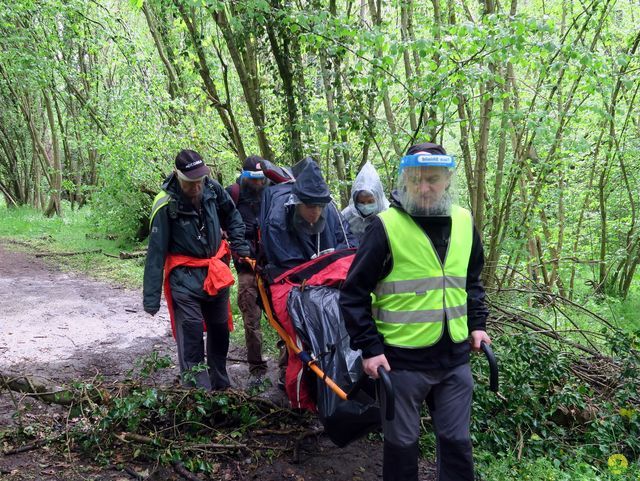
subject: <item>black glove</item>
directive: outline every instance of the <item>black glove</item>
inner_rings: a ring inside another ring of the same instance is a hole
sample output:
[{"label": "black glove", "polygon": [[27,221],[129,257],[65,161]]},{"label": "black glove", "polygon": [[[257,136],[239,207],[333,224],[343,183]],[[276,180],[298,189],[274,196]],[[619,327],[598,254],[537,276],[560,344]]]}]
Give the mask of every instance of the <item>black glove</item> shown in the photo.
[{"label": "black glove", "polygon": [[144,306],[144,311],[153,316],[159,311],[159,306],[157,307],[150,307]]}]

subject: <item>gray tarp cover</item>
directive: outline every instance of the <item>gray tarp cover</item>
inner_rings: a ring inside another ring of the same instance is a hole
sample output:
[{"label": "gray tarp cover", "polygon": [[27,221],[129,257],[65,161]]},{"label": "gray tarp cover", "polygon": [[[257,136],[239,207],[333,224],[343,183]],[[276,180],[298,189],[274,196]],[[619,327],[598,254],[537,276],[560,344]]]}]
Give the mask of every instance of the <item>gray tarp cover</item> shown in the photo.
[{"label": "gray tarp cover", "polygon": [[[325,374],[332,379],[346,392],[362,375],[362,361],[360,352],[352,350],[349,345],[349,338],[339,308],[339,290],[331,287],[321,286],[307,286],[302,290],[298,287],[292,288],[288,300],[288,311],[294,326],[306,346],[306,350],[319,360],[318,364]],[[371,403],[341,400],[318,376],[316,403],[320,419],[329,437],[338,445],[343,445],[373,429],[379,424],[379,408]]]}]

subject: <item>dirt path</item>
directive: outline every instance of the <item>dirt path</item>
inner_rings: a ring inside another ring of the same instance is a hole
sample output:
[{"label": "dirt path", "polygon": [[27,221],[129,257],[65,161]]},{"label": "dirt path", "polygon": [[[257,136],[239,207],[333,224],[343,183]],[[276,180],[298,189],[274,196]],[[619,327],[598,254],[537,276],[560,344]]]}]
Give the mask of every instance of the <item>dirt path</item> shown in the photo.
[{"label": "dirt path", "polygon": [[[11,251],[0,243],[0,373],[35,376],[50,384],[61,384],[80,379],[87,380],[98,374],[108,379],[121,379],[137,359],[154,351],[169,355],[176,363],[175,346],[170,334],[168,314],[164,305],[154,318],[142,310],[140,293],[89,279],[83,276],[65,273],[29,255]],[[228,481],[242,480],[351,481],[373,481],[381,478],[381,446],[379,442],[358,441],[345,448],[338,449],[323,435],[302,449],[299,464],[286,456],[268,461],[259,466],[251,465],[239,468],[241,460],[222,477]],[[72,452],[65,455],[49,450],[45,447],[33,451],[0,457],[0,479],[9,481],[36,480],[48,481],[113,480],[125,481],[133,478],[125,472],[110,466],[101,466]],[[13,426],[16,398],[0,388],[0,431]],[[28,398],[20,398],[26,418],[45,413],[53,417],[61,415],[57,408]],[[140,465],[137,471],[150,473],[146,480],[183,480],[171,469]],[[233,386],[243,388],[248,377],[246,363],[230,362],[228,367]],[[233,345],[229,358],[244,359],[244,348]],[[427,462],[422,467],[423,479],[432,479],[432,467]],[[166,384],[174,383],[178,371],[176,367],[168,371]],[[276,364],[269,360],[271,376],[275,378]],[[273,387],[270,395],[276,398],[281,394]]]},{"label": "dirt path", "polygon": [[[168,313],[164,307],[157,316],[152,318],[142,310],[141,297],[138,293],[57,270],[30,256],[10,251],[0,245],[0,313],[3,334],[0,338],[0,367],[4,370],[50,375],[55,379],[64,379],[80,372],[85,373],[93,367],[107,370],[106,375],[118,375],[120,369],[128,369],[138,353],[153,348],[155,343],[160,348],[170,348]],[[121,360],[116,363],[107,363],[114,353]]]}]

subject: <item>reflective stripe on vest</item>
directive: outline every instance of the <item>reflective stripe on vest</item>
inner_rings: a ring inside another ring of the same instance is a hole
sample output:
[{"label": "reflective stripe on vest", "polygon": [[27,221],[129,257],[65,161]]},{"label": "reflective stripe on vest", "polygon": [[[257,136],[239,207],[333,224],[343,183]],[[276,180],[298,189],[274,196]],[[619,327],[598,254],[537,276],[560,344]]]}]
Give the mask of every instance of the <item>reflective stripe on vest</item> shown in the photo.
[{"label": "reflective stripe on vest", "polygon": [[167,192],[162,190],[158,193],[154,199],[150,217],[149,226],[151,227],[154,218],[156,214],[161,208],[169,203],[171,196]]},{"label": "reflective stripe on vest", "polygon": [[468,338],[466,278],[473,240],[473,221],[470,212],[458,206],[452,206],[451,221],[451,233],[446,256],[442,264],[431,241],[419,225],[406,213],[396,208],[392,208],[379,214],[385,228],[394,264],[389,275],[380,281],[373,294],[372,311],[378,330],[383,335],[385,344],[405,348],[421,348],[434,345],[442,337],[445,315],[451,339],[455,342],[463,342]]}]

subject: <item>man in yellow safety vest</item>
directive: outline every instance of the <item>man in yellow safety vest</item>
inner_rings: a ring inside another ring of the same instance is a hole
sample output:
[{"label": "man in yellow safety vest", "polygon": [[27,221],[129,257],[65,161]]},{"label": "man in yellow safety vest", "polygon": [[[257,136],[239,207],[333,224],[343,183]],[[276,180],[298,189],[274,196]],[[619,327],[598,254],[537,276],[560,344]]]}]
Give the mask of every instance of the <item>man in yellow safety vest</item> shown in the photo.
[{"label": "man in yellow safety vest", "polygon": [[[485,293],[480,277],[484,262],[482,245],[470,212],[452,202],[452,179],[455,161],[439,144],[423,143],[411,147],[400,163],[396,190],[392,194],[391,208],[379,214],[366,230],[342,291],[340,302],[353,349],[362,349],[364,371],[376,379],[379,366],[389,372],[395,392],[395,417],[393,421],[384,420],[383,481],[417,481],[421,406],[426,402],[432,417],[437,443],[438,481],[473,481],[474,473],[469,424],[473,384],[469,363],[471,349],[479,351],[481,342],[492,342],[484,330],[488,313],[485,303]],[[383,394],[380,407],[385,410],[386,401]]]}]

